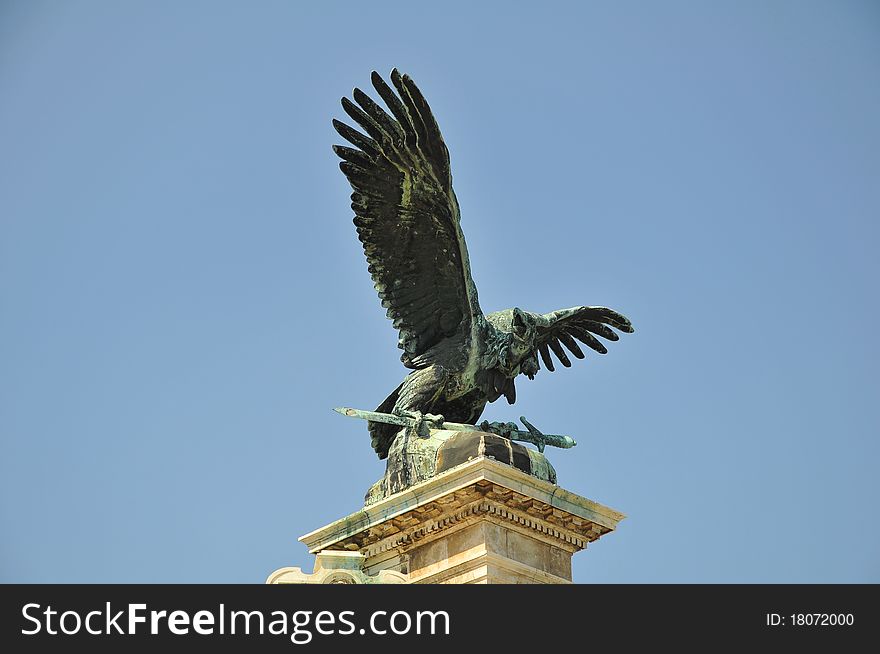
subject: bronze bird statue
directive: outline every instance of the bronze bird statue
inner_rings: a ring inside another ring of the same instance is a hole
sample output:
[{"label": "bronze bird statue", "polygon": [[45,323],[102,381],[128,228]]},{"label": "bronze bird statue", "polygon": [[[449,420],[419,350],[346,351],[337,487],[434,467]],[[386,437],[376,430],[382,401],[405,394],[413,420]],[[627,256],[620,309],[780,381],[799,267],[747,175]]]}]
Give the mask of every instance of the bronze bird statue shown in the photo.
[{"label": "bronze bird statue", "polygon": [[[449,153],[427,102],[411,78],[393,69],[390,76],[393,89],[374,70],[371,83],[388,110],[355,87],[352,100],[342,98],[342,108],[363,131],[333,119],[334,129],[354,147],[333,145],[334,152],[342,159],[339,166],[352,186],[351,207],[374,285],[399,337],[403,365],[412,371],[376,410],[422,420],[426,416],[475,425],[487,403],[504,396],[509,404],[516,402],[515,378],[522,373],[532,379],[540,368],[539,359],[549,371],[555,370],[551,351],[565,368],[572,365],[566,350],[577,358],[585,358],[578,341],[601,354],[608,352],[597,336],[616,342],[619,337],[612,327],[626,333],[634,331],[628,318],[606,307],[582,306],[539,314],[515,308],[484,315],[480,307],[460,222],[459,206],[452,186]],[[369,421],[372,446],[381,460],[386,458],[399,426]]]}]

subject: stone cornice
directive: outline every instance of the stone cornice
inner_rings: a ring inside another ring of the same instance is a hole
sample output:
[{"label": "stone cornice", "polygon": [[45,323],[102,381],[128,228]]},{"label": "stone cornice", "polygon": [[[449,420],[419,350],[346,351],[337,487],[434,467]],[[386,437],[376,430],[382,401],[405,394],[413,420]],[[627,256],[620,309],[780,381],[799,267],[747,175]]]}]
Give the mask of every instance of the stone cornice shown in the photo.
[{"label": "stone cornice", "polygon": [[313,553],[328,549],[358,551],[368,557],[421,540],[429,539],[480,516],[488,516],[553,541],[572,552],[582,549],[590,542],[613,530],[625,515],[489,458],[479,457],[300,538]]}]

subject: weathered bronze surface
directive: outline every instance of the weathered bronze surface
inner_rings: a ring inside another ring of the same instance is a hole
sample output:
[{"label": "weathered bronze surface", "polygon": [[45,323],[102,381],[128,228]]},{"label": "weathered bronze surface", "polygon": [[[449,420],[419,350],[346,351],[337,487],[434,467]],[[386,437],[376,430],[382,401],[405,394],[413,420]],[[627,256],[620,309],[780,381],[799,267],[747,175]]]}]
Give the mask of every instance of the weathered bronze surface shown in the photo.
[{"label": "weathered bronze surface", "polygon": [[385,475],[366,492],[365,504],[369,505],[480,457],[485,457],[510,466],[539,479],[556,485],[558,476],[551,463],[542,453],[498,435],[471,426],[470,430],[431,430],[427,436],[421,436],[405,430],[400,433],[390,446]]},{"label": "weathered bronze surface", "polygon": [[[366,411],[344,407],[333,409],[341,414],[374,422],[400,426],[410,427],[415,434],[424,438],[428,437],[430,429],[454,431],[474,431],[475,425],[445,421],[442,416],[436,416],[432,414],[423,414],[421,419],[398,415]],[[520,421],[526,426],[526,431],[521,430],[514,422],[500,423],[491,423],[484,421],[479,427],[485,431],[497,434],[509,440],[533,443],[542,454],[547,445],[560,448],[570,448],[578,445],[574,439],[566,435],[544,434],[521,416]]]},{"label": "weathered bronze surface", "polygon": [[[387,106],[387,112],[358,88],[353,91],[354,102],[343,97],[342,108],[363,129],[363,133],[335,119],[332,125],[355,148],[333,145],[342,169],[354,190],[351,196],[358,236],[363,244],[369,270],[382,303],[399,334],[402,363],[412,371],[375,411],[421,420],[424,414],[439,414],[430,418],[475,425],[487,403],[504,396],[509,404],[516,402],[515,378],[521,373],[532,379],[540,368],[539,357],[549,371],[555,370],[551,351],[564,367],[572,365],[565,349],[577,358],[585,358],[578,341],[603,355],[608,351],[596,335],[615,342],[619,337],[612,328],[632,333],[631,322],[620,313],[604,307],[582,306],[541,314],[514,308],[484,315],[480,309],[461,226],[458,203],[452,188],[449,154],[431,110],[413,80],[394,69],[391,74],[393,89],[374,71],[371,84]],[[368,425],[373,447],[380,458],[385,459],[400,427],[371,420]],[[502,433],[510,424],[484,423],[483,428]]]}]

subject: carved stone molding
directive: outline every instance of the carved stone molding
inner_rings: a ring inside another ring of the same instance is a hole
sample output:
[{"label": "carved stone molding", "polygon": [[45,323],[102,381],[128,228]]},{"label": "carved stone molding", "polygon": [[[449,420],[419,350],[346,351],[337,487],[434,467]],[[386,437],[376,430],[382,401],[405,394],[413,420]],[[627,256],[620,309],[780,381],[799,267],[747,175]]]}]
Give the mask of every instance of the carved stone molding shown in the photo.
[{"label": "carved stone molding", "polygon": [[367,506],[361,510],[300,538],[318,558],[314,574],[308,575],[297,568],[282,569],[270,576],[270,583],[571,583],[571,556],[615,529],[623,514],[489,457],[479,457]]},{"label": "carved stone molding", "polygon": [[386,521],[367,528],[335,543],[328,549],[358,551],[369,558],[386,551],[428,538],[439,537],[444,530],[454,528],[462,522],[486,513],[503,521],[512,522],[525,529],[537,532],[546,537],[559,541],[558,545],[575,552],[584,549],[588,544],[612,530],[608,527],[554,507],[550,504],[486,480],[479,480],[466,487],[410,510]]}]

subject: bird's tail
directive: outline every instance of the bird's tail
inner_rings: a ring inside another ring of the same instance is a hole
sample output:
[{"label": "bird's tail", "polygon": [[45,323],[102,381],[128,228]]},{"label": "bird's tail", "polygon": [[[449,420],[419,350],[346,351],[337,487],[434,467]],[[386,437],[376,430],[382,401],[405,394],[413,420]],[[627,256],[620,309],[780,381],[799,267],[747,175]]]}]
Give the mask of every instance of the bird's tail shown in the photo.
[{"label": "bird's tail", "polygon": [[[381,460],[387,458],[390,447],[401,427],[389,424],[368,421],[368,428],[371,438],[371,445]],[[376,408],[376,412],[387,413],[392,413],[404,383],[402,383]]]}]

